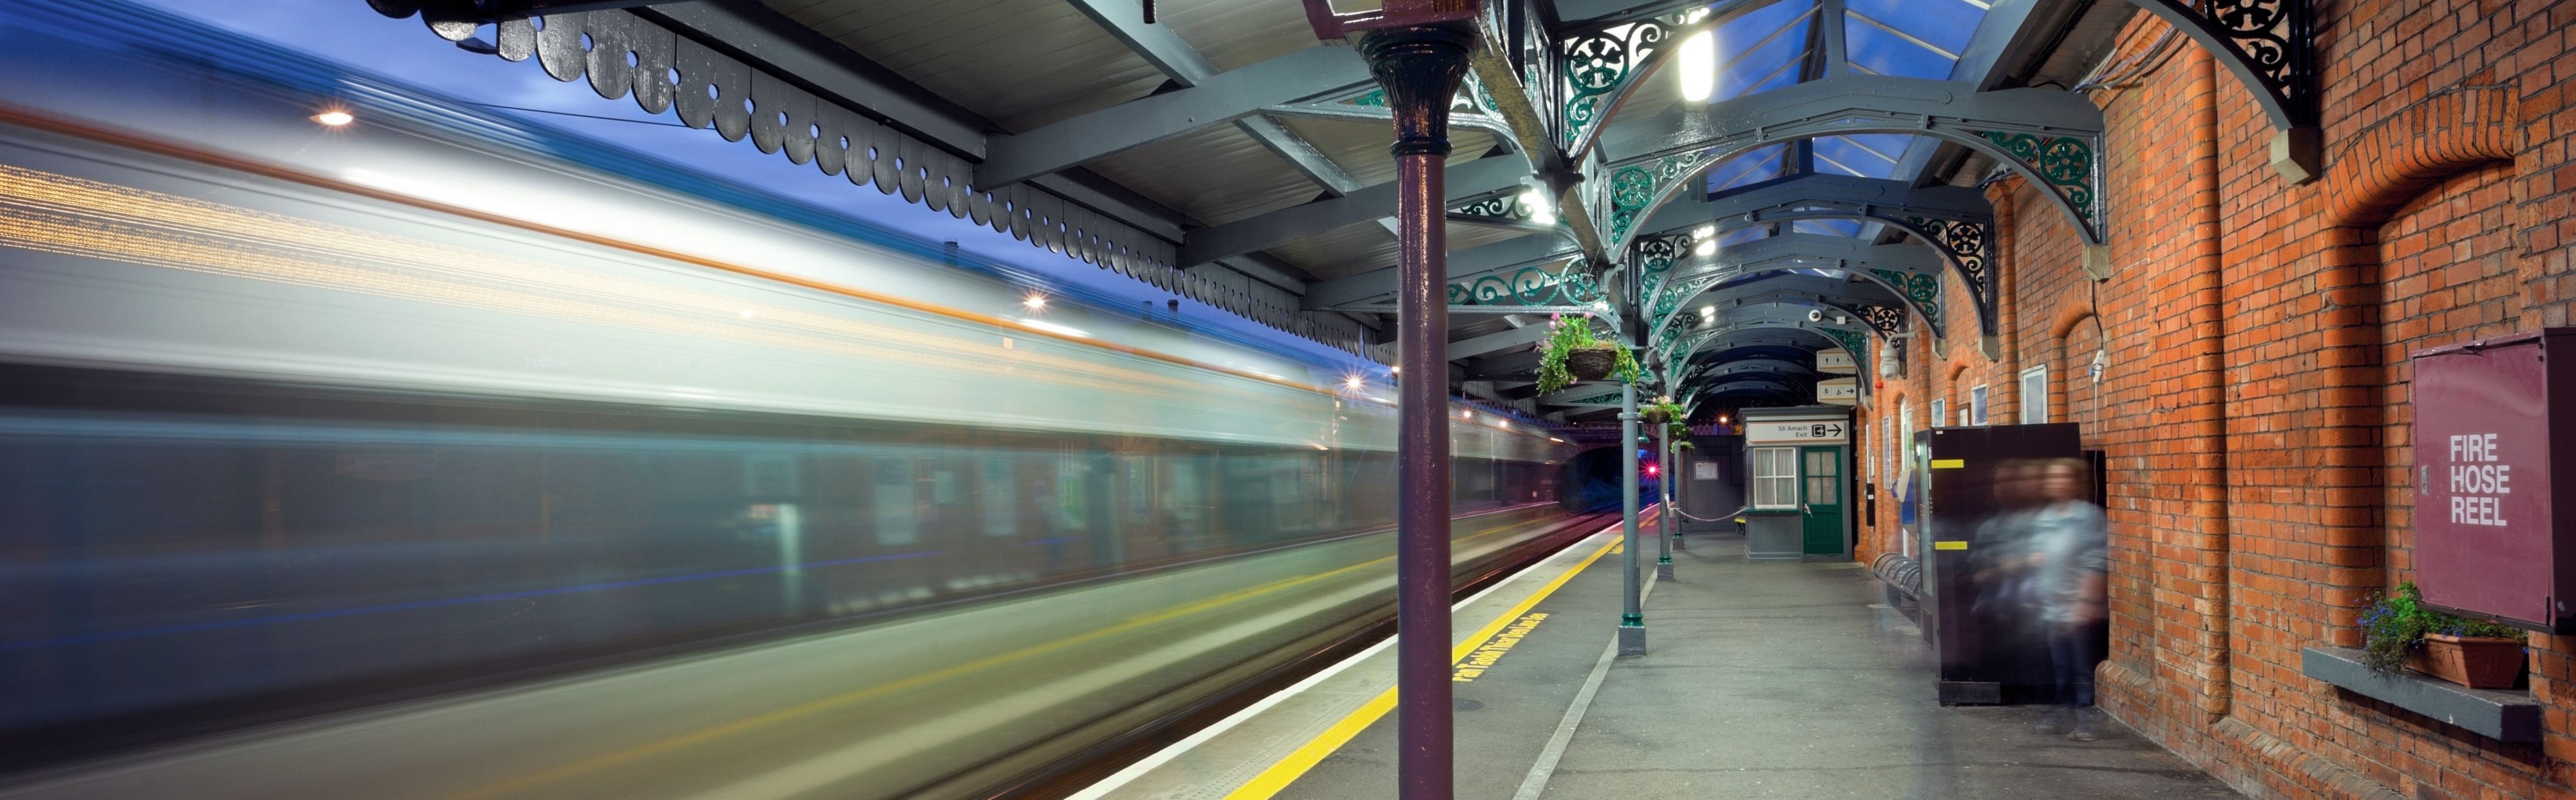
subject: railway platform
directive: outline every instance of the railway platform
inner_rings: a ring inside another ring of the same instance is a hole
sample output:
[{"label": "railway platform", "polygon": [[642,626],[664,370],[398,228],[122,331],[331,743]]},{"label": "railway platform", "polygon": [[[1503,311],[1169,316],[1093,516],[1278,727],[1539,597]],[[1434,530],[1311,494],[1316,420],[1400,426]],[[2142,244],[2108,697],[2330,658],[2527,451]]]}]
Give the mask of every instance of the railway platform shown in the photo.
[{"label": "railway platform", "polygon": [[[1621,555],[1616,526],[1597,533],[1456,608],[1456,796],[1480,798],[1982,798],[2034,796],[2117,798],[2238,796],[2221,782],[2115,722],[2104,721],[2100,741],[2074,742],[2033,729],[2043,709],[2028,706],[1946,707],[1938,706],[1920,635],[1905,617],[1879,602],[1878,585],[1855,563],[1749,563],[1740,534],[1696,535],[1674,555],[1677,579],[1657,582],[1646,568],[1649,653],[1616,657],[1611,626],[1618,617]],[[1102,800],[1392,797],[1397,767],[1392,654],[1382,647],[1355,657],[1124,770],[1076,797]]]}]

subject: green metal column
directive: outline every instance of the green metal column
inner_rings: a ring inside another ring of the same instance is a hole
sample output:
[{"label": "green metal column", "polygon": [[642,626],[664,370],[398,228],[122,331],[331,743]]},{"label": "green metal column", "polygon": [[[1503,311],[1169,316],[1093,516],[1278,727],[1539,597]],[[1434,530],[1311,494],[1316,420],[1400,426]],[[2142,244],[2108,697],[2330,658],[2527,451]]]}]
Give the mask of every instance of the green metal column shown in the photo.
[{"label": "green metal column", "polygon": [[1620,439],[1623,489],[1623,613],[1618,629],[1618,650],[1621,655],[1641,655],[1646,652],[1645,629],[1642,615],[1639,552],[1639,438],[1636,387],[1633,381],[1623,382],[1621,422],[1622,434]]},{"label": "green metal column", "polygon": [[1671,422],[1655,425],[1658,443],[1657,456],[1661,477],[1658,483],[1660,508],[1658,516],[1659,555],[1656,572],[1658,580],[1667,581],[1674,579],[1674,568],[1671,554],[1675,512],[1672,504],[1673,496],[1671,489],[1673,481],[1670,434]]}]

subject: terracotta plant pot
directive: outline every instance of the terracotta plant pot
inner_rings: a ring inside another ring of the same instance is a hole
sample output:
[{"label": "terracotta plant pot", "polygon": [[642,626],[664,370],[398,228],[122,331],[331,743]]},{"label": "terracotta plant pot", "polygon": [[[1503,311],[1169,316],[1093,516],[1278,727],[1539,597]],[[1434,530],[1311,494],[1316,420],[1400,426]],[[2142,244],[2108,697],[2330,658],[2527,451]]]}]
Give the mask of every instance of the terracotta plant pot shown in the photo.
[{"label": "terracotta plant pot", "polygon": [[1578,381],[1596,381],[1608,377],[1616,366],[1617,360],[1616,346],[1601,345],[1568,349],[1566,368],[1570,375]]},{"label": "terracotta plant pot", "polygon": [[2507,638],[2461,637],[2428,633],[2419,647],[2409,655],[2408,666],[2415,670],[2449,682],[2477,689],[2506,689],[2514,686],[2526,664],[2523,642]]}]

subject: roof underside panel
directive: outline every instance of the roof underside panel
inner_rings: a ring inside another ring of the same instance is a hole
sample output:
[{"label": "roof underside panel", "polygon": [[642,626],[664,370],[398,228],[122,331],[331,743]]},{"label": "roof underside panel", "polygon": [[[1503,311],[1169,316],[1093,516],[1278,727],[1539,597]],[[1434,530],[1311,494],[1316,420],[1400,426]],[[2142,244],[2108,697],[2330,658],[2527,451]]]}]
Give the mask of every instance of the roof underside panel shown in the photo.
[{"label": "roof underside panel", "polygon": [[[1357,120],[1304,117],[1280,117],[1282,124],[1314,146],[1360,184],[1367,185],[1395,180],[1396,166],[1389,149],[1393,139],[1391,121]],[[1494,138],[1480,131],[1451,127],[1450,133],[1453,149],[1452,164],[1475,158],[1494,147]]]},{"label": "roof underside panel", "polygon": [[1375,221],[1347,226],[1322,234],[1301,239],[1272,248],[1268,251],[1321,280],[1345,277],[1395,264],[1397,253],[1396,237]]},{"label": "roof underside panel", "polygon": [[1300,3],[1289,2],[1232,0],[1157,0],[1158,24],[1166,26],[1220,70],[1231,70],[1310,47],[1325,45],[1315,38]]},{"label": "roof underside panel", "polygon": [[762,0],[779,11],[911,81],[1016,133],[1145,96],[1167,80],[1164,75],[1064,0]]},{"label": "roof underside panel", "polygon": [[1289,168],[1277,155],[1231,124],[1204,128],[1160,143],[1090,163],[1091,171],[1208,225],[1219,225],[1313,200],[1321,189]]}]

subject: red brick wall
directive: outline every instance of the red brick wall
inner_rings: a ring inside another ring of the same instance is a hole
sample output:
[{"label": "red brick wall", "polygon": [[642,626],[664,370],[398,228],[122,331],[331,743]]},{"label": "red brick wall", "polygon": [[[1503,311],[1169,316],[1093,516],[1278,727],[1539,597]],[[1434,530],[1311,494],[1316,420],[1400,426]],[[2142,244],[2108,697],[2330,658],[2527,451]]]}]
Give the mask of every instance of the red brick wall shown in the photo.
[{"label": "red brick wall", "polygon": [[[2051,419],[2080,425],[2086,446],[2109,453],[2114,554],[2112,655],[2102,672],[2104,705],[2123,720],[2257,796],[2344,797],[2391,791],[2418,798],[2575,796],[2576,697],[2560,697],[2576,674],[2576,643],[2535,635],[2533,694],[2550,705],[2546,746],[2510,746],[2340,692],[2299,674],[2302,647],[2357,644],[2356,609],[2377,591],[2412,576],[2408,354],[2420,348],[2568,323],[2576,282],[2567,254],[2576,237],[2564,79],[2576,76],[2576,2],[2320,2],[2317,52],[2324,77],[2325,175],[2308,185],[2287,184],[2266,163],[2273,129],[2242,85],[2195,46],[2131,86],[2095,93],[2109,126],[2102,157],[2114,277],[2100,284],[2083,277],[2080,239],[2042,190],[2015,180],[1995,185],[2005,312],[2000,359],[1979,352],[1974,310],[1958,281],[1949,281],[1943,344],[1913,342],[1907,375],[1882,384],[1865,422],[1893,426],[1899,405],[1911,405],[1923,427],[1930,398],[1962,402],[1970,385],[1989,385],[1994,423],[2012,421],[2021,367],[2049,365]],[[2124,33],[2122,54],[2139,52],[2166,29],[2143,14]],[[1894,545],[1895,503],[1880,504],[1875,547]],[[2098,384],[2088,374],[2097,349],[2109,360]]]}]

